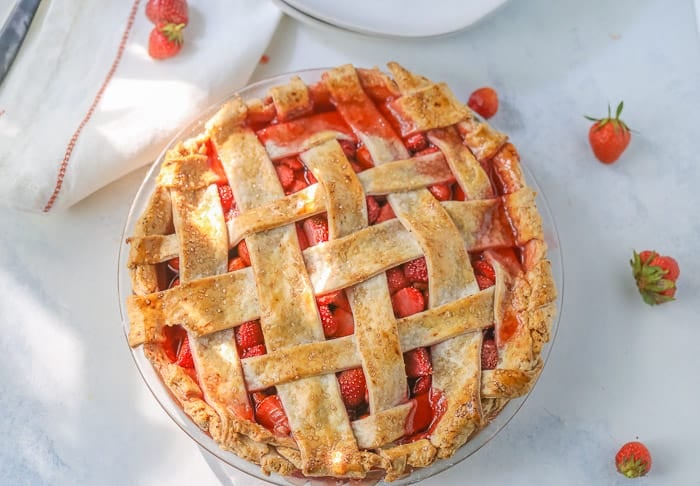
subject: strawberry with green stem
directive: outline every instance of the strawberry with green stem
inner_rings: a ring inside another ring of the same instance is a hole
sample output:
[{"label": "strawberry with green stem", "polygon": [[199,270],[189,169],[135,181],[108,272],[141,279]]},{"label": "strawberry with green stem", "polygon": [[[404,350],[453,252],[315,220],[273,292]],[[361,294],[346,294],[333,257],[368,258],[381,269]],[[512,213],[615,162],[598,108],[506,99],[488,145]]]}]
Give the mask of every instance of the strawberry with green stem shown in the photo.
[{"label": "strawberry with green stem", "polygon": [[617,106],[615,118],[611,116],[610,106],[608,104],[608,116],[604,118],[596,118],[585,116],[586,119],[594,122],[589,131],[589,142],[594,153],[600,162],[607,164],[611,164],[618,160],[629,144],[631,139],[631,131],[627,125],[620,118],[624,105],[622,101]]},{"label": "strawberry with green stem", "polygon": [[645,250],[639,253],[633,250],[633,256],[630,262],[635,280],[639,291],[645,303],[652,305],[656,305],[675,300],[676,286],[676,282],[679,276],[680,272],[678,264],[672,257],[667,256],[663,256],[654,251]]},{"label": "strawberry with green stem", "polygon": [[637,478],[645,475],[650,471],[652,463],[650,452],[644,444],[634,440],[623,445],[616,455],[615,461],[618,472],[629,478]]}]

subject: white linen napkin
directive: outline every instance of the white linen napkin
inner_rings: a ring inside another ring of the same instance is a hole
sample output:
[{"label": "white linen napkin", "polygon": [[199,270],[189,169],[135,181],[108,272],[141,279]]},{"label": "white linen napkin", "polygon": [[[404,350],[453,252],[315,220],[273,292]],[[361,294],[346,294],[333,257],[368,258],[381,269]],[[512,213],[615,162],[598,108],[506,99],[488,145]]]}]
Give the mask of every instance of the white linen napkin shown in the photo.
[{"label": "white linen napkin", "polygon": [[269,42],[282,14],[272,3],[262,0],[189,0],[190,21],[184,31],[184,47],[176,57],[159,61],[150,58],[147,51],[149,33],[154,26],[145,15],[146,0],[43,0],[15,62],[0,88],[0,205],[35,211],[48,211],[68,207],[98,189],[137,168],[153,161],[170,138],[199,112],[221,98],[246,84]]}]

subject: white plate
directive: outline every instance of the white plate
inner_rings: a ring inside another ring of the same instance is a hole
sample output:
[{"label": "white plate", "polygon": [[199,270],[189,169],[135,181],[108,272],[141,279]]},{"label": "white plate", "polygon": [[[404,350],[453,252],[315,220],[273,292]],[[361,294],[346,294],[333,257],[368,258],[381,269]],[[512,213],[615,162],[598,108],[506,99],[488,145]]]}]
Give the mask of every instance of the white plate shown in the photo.
[{"label": "white plate", "polygon": [[326,31],[337,32],[339,31],[344,32],[355,33],[355,32],[348,30],[334,24],[329,23],[309,15],[299,10],[282,0],[271,0],[282,12],[295,19]]},{"label": "white plate", "polygon": [[283,0],[290,6],[303,13],[320,21],[335,25],[342,28],[365,34],[395,37],[427,37],[447,34],[466,28],[504,4],[507,0],[435,0],[428,2],[421,0],[355,0],[348,2],[321,0]]}]

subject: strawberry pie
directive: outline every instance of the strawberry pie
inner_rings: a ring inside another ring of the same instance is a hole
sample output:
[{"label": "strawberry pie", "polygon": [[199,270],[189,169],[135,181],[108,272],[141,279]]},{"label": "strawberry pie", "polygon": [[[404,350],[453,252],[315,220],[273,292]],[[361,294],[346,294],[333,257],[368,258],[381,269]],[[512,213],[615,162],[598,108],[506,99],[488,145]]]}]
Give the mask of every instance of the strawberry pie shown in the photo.
[{"label": "strawberry pie", "polygon": [[359,478],[380,475],[389,482],[453,454],[490,422],[510,399],[527,394],[543,367],[541,353],[556,312],[556,295],[534,191],[526,184],[515,147],[455,98],[450,89],[389,62],[389,73],[347,65],[327,70],[314,85],[293,77],[286,85],[273,87],[263,99],[230,99],[207,121],[199,135],[182,141],[164,156],[155,188],[128,241],[130,248],[128,263],[133,293],[126,301],[130,346],[141,348],[173,398],[191,419],[224,449],[261,466],[262,472],[311,477]]}]

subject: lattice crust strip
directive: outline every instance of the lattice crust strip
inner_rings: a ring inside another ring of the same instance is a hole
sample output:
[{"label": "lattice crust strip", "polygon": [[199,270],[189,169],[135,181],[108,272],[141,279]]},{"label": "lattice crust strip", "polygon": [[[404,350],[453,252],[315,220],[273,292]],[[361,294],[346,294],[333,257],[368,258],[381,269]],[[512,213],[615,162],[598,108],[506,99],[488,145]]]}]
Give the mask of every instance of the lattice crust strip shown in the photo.
[{"label": "lattice crust strip", "polygon": [[[135,293],[127,299],[130,346],[142,346],[171,393],[189,415],[224,448],[261,465],[264,471],[290,474],[297,470],[308,476],[363,477],[373,469],[383,468],[389,481],[453,453],[502,409],[509,399],[526,394],[542,368],[540,352],[554,318],[556,296],[534,192],[526,186],[515,147],[456,100],[448,88],[389,63],[393,79],[381,72],[344,66],[327,71],[313,95],[299,78],[271,90],[269,100],[231,100],[207,123],[205,134],[169,152],[158,176],[157,187],[130,238],[129,266]],[[409,399],[403,353],[421,347],[430,347],[433,388],[445,396],[443,414],[426,437],[399,444],[415,404]],[[422,256],[426,260],[429,302],[425,311],[398,319],[394,315],[385,271]],[[316,304],[316,296],[345,288],[354,320],[354,335],[326,340]],[[277,434],[256,423],[249,393],[275,388],[289,421],[290,437]],[[335,373],[359,367],[364,371],[368,393],[367,415],[351,420],[347,414]],[[166,328],[177,324],[187,331],[198,380],[168,359],[160,345]],[[317,182],[286,196],[274,166],[281,158],[298,156]],[[234,328],[259,318],[267,354],[242,359],[235,344]],[[201,149],[203,143],[212,143],[235,198],[239,213],[225,222],[216,185],[220,178]],[[301,250],[295,223],[322,213],[328,220],[328,241]],[[481,252],[496,272],[495,286],[479,291],[468,252]],[[366,197],[384,196],[397,218],[369,226]],[[180,259],[180,286],[158,291],[158,266],[176,256]],[[343,143],[360,143],[371,156],[375,167],[357,173],[344,151]],[[499,359],[495,369],[481,370],[483,331],[493,326]],[[246,122],[249,111],[263,112],[271,102],[280,121],[255,133]],[[464,201],[438,201],[425,187],[443,183],[456,183],[466,196]],[[401,137],[423,132],[437,151],[411,156]],[[245,239],[251,266],[227,272],[228,252]],[[397,132],[368,93],[383,93],[392,100],[385,106],[403,122]],[[316,114],[313,101],[321,88],[335,109]],[[522,267],[505,258],[500,248],[521,247]],[[483,164],[489,163],[502,185],[502,197],[496,195]]]}]

